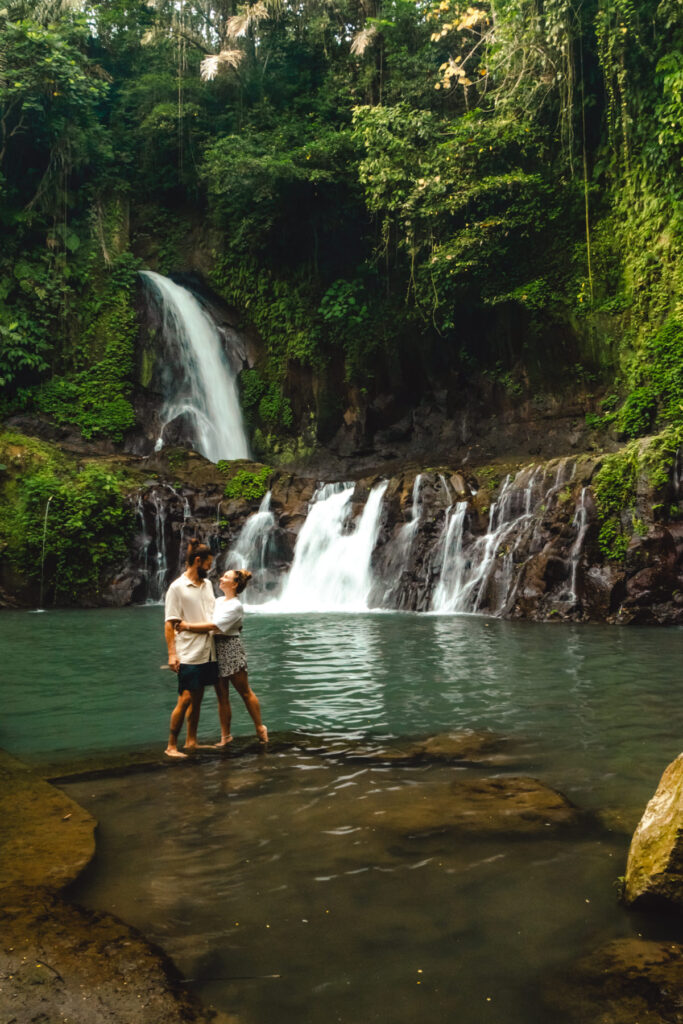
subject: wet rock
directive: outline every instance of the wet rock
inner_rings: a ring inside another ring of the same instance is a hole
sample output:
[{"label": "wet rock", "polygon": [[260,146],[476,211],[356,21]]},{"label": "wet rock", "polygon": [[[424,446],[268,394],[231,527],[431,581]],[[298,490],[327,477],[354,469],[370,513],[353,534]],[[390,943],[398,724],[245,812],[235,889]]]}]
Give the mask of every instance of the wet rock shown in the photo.
[{"label": "wet rock", "polygon": [[584,959],[567,976],[557,980],[547,991],[548,1019],[560,1019],[571,1024],[678,1024],[683,1018],[680,1007],[683,1003],[683,948],[678,943],[648,941],[634,938],[613,941]]},{"label": "wet rock", "polygon": [[369,798],[358,802],[358,814],[363,824],[404,835],[416,835],[453,830],[467,833],[532,835],[547,834],[555,830],[577,825],[582,817],[581,812],[562,795],[531,778],[505,776],[485,779],[458,779],[448,782],[434,782],[396,791],[383,792],[380,799]]},{"label": "wet rock", "polygon": [[0,909],[0,1004],[3,1022],[50,1024],[72,1020],[80,1024],[161,1024],[229,1024],[237,1019],[206,1012],[182,989],[177,971],[163,953],[148,944],[141,935],[110,915],[91,913],[67,903],[55,892],[33,889],[29,891],[14,891]]},{"label": "wet rock", "polygon": [[624,890],[624,900],[629,904],[666,903],[679,910],[683,910],[683,753],[664,772],[655,794],[648,804],[634,835],[629,852]]},{"label": "wet rock", "polygon": [[624,571],[617,566],[609,565],[595,565],[588,567],[583,576],[582,583],[585,606],[591,617],[600,620],[605,620],[615,612],[625,597],[626,589],[626,579]]},{"label": "wet rock", "polygon": [[0,750],[0,890],[6,890],[18,884],[25,885],[61,887],[73,881],[92,858],[95,849],[94,834],[96,823],[91,815],[60,791],[39,778],[28,767]]},{"label": "wet rock", "polygon": [[373,751],[367,755],[369,758],[382,761],[438,761],[474,764],[499,765],[509,761],[508,745],[510,741],[505,737],[489,731],[461,730],[437,734],[405,744]]}]

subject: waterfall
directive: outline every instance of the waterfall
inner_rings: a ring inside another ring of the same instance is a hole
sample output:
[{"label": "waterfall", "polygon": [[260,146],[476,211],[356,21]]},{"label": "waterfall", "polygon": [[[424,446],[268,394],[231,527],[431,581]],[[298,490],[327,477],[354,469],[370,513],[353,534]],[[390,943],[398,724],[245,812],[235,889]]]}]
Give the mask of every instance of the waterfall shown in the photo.
[{"label": "waterfall", "polygon": [[576,586],[578,569],[585,537],[588,527],[588,513],[585,501],[588,488],[583,486],[572,524],[577,530],[577,536],[570,551],[571,576],[570,593],[570,600],[573,605],[577,600]]},{"label": "waterfall", "polygon": [[257,512],[249,517],[244,524],[225,560],[224,569],[248,568],[254,577],[242,596],[243,604],[248,605],[260,603],[254,597],[263,596],[266,588],[268,563],[268,550],[276,519],[270,509],[271,494],[269,490],[262,500]]},{"label": "waterfall", "polygon": [[378,535],[383,498],[388,482],[384,482],[372,489],[358,523],[353,525],[351,504],[355,488],[353,484],[329,484],[318,489],[313,497],[309,512],[296,543],[292,567],[279,600],[270,603],[266,608],[284,612],[363,611],[368,609],[368,600],[372,584],[371,557]]},{"label": "waterfall", "polygon": [[421,509],[419,496],[423,476],[419,473],[415,478],[412,491],[410,518],[401,528],[396,539],[398,560],[405,565],[408,561],[413,543],[419,524]]},{"label": "waterfall", "polygon": [[54,496],[50,495],[46,503],[43,526],[41,565],[40,586],[39,607],[37,611],[43,612],[44,578],[45,552],[46,544],[49,508]]},{"label": "waterfall", "polygon": [[464,533],[467,503],[459,503],[448,510],[442,538],[443,549],[439,580],[432,597],[431,610],[437,612],[477,612],[487,605],[494,614],[502,614],[513,604],[519,579],[515,574],[515,565],[533,553],[540,524],[538,513],[548,508],[566,481],[569,459],[559,461],[549,486],[545,486],[545,474],[541,466],[523,468],[513,478],[508,474],[503,482],[497,501],[490,506],[487,533],[465,546]]},{"label": "waterfall", "polygon": [[241,414],[235,378],[224,352],[220,335],[214,323],[190,291],[157,273],[142,270],[141,277],[160,304],[163,321],[164,338],[169,349],[175,349],[169,354],[172,370],[168,375],[168,391],[161,412],[162,428],[156,449],[163,447],[163,428],[179,416],[186,415],[192,423],[193,442],[197,450],[209,460],[248,458],[249,452]]},{"label": "waterfall", "polygon": [[463,555],[463,546],[464,528],[468,505],[467,501],[461,501],[447,510],[442,539],[442,552],[439,561],[440,574],[438,583],[435,589],[431,607],[433,611],[442,612],[452,611],[456,608],[463,586],[468,562]]},{"label": "waterfall", "polygon": [[448,503],[452,505],[452,497],[448,483],[444,475],[440,473],[439,478],[444,489]]}]

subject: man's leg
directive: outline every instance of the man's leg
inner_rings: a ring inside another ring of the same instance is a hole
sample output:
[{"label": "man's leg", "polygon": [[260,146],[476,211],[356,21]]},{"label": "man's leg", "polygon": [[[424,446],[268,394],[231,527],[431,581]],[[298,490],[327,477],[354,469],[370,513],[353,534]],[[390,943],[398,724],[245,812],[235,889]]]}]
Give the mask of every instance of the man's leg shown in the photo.
[{"label": "man's leg", "polygon": [[248,675],[246,671],[241,670],[232,676],[232,681],[235,688],[242,698],[249,714],[255,726],[258,738],[265,744],[268,740],[268,732],[266,726],[262,724],[259,700],[254,692],[250,687],[248,680]]},{"label": "man's leg", "polygon": [[204,689],[203,685],[189,691],[191,700],[189,710],[187,717],[187,734],[184,746],[186,750],[192,750],[197,748],[197,732]]},{"label": "man's leg", "polygon": [[187,756],[178,750],[178,736],[182,727],[186,714],[192,703],[192,695],[188,690],[184,690],[178,697],[177,703],[171,715],[169,738],[167,747],[165,753],[169,756],[182,758]]},{"label": "man's leg", "polygon": [[221,728],[221,737],[220,742],[215,746],[222,747],[231,742],[233,738],[230,731],[231,727],[231,707],[229,695],[229,678],[220,678],[215,685],[215,690],[217,698],[219,719]]}]

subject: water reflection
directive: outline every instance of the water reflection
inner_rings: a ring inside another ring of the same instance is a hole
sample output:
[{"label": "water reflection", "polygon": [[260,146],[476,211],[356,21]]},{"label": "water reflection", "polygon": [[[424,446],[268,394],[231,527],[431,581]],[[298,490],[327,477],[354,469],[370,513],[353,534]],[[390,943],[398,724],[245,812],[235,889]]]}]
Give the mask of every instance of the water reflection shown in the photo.
[{"label": "water reflection", "polygon": [[325,620],[326,627],[321,631],[319,618],[311,621],[301,618],[286,634],[284,640],[283,664],[286,674],[284,695],[288,705],[288,724],[291,728],[335,733],[341,731],[346,736],[360,736],[370,730],[386,728],[385,682],[382,627],[377,617],[339,616]]}]

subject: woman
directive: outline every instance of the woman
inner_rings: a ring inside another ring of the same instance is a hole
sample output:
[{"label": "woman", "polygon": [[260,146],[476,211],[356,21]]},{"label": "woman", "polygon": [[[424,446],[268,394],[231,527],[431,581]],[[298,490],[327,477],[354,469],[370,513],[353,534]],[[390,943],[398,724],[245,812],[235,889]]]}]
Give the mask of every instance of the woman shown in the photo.
[{"label": "woman", "polygon": [[213,632],[217,658],[219,680],[215,687],[219,704],[219,716],[221,720],[221,739],[217,746],[226,746],[233,738],[230,733],[231,711],[229,695],[230,681],[240,695],[255,726],[258,739],[263,743],[268,742],[268,731],[261,719],[259,700],[249,685],[247,670],[247,659],[240,635],[244,613],[243,605],[236,596],[243,591],[252,574],[247,570],[227,570],[220,579],[219,586],[225,596],[216,598],[212,622],[191,623],[181,620],[177,627],[178,631],[184,630],[195,633]]}]

